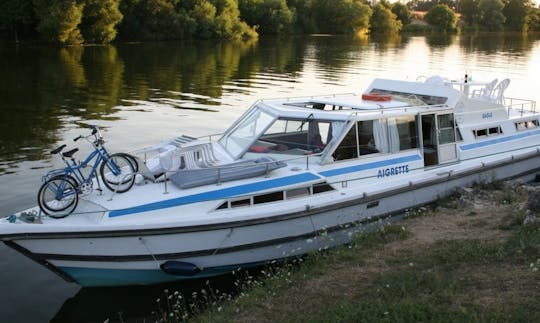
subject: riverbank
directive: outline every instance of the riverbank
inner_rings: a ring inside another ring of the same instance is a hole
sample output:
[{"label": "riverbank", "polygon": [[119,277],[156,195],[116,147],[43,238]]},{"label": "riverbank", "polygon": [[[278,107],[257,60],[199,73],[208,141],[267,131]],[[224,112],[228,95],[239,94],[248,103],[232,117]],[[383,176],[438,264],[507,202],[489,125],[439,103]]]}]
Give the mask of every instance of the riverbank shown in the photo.
[{"label": "riverbank", "polygon": [[289,265],[262,273],[262,279],[245,279],[239,296],[219,295],[219,291],[203,291],[194,298],[204,296],[208,309],[201,312],[187,302],[171,293],[169,305],[160,312],[164,321],[179,321],[186,317],[188,307],[200,314],[189,319],[198,322],[257,322],[404,321],[540,321],[540,226],[538,221],[540,212],[540,188],[508,181],[486,187],[462,188],[451,198],[441,200],[436,205],[409,211],[404,221],[384,226],[378,231],[361,235],[351,245],[307,257],[301,265]]}]

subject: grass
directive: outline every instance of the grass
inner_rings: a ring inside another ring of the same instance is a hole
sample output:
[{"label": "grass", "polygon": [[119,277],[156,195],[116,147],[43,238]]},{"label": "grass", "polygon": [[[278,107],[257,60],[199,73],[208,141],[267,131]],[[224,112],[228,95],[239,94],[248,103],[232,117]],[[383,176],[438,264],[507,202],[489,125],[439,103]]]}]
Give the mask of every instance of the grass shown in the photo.
[{"label": "grass", "polygon": [[487,188],[475,187],[473,195],[476,202],[487,207],[471,212],[468,206],[459,206],[457,195],[432,206],[409,210],[409,217],[401,222],[383,226],[380,230],[359,235],[351,244],[323,252],[315,253],[286,264],[266,267],[256,276],[245,274],[237,280],[238,293],[233,295],[210,291],[189,300],[183,299],[176,315],[174,306],[162,307],[158,321],[176,322],[186,320],[201,322],[360,322],[435,321],[521,322],[540,321],[540,228],[523,226],[523,204],[527,197],[518,190],[510,191],[498,185]]}]

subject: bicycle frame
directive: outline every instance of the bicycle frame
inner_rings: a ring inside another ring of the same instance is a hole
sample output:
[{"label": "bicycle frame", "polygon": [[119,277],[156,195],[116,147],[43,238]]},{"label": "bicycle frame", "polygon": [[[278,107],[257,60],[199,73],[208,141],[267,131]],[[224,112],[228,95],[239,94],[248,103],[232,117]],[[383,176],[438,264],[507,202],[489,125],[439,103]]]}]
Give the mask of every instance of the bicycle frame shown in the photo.
[{"label": "bicycle frame", "polygon": [[[63,169],[55,170],[48,172],[44,179],[52,178],[57,175],[72,176],[76,180],[78,185],[85,183],[90,183],[97,170],[97,169],[101,162],[106,161],[109,165],[111,170],[115,175],[120,174],[120,170],[115,163],[111,161],[108,151],[99,143],[93,143],[94,150],[87,156],[85,160],[77,164],[74,158],[71,158],[72,162],[70,163],[63,155],[62,158],[67,166]],[[87,167],[95,157],[95,160],[87,178],[83,173],[82,169]],[[63,191],[60,189],[58,194]]]}]

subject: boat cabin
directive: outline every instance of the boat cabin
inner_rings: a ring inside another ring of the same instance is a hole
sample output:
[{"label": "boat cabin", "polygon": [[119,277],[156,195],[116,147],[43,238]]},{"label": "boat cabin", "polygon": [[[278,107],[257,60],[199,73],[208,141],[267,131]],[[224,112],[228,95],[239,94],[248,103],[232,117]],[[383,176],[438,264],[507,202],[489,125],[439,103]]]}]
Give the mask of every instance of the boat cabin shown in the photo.
[{"label": "boat cabin", "polygon": [[448,87],[441,88],[426,84],[384,80],[374,80],[367,93],[376,93],[387,96],[386,100],[374,101],[360,95],[350,94],[281,100],[260,100],[240,118],[223,136],[219,142],[232,158],[255,158],[263,154],[279,160],[290,160],[296,157],[310,155],[310,160],[317,159],[321,165],[344,160],[354,159],[369,155],[395,153],[406,150],[417,149],[423,152],[426,165],[441,164],[457,160],[456,142],[462,138],[455,119],[454,106],[464,98],[461,92]]}]

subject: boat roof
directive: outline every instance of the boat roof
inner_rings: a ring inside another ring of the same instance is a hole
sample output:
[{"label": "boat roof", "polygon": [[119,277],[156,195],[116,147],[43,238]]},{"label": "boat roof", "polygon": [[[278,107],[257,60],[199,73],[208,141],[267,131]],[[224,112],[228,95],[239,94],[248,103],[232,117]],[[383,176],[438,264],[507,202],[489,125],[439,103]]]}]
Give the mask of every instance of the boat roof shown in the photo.
[{"label": "boat roof", "polygon": [[345,120],[350,118],[352,114],[357,114],[357,119],[378,119],[382,114],[386,117],[390,115],[409,115],[432,110],[446,110],[453,107],[464,96],[461,92],[449,87],[415,82],[375,79],[368,88],[366,93],[379,93],[391,95],[391,99],[387,101],[375,101],[363,99],[361,94],[354,93],[279,99],[270,99],[258,101],[257,105],[269,113],[279,117],[298,118],[305,118],[310,116],[315,119],[338,120]]}]

